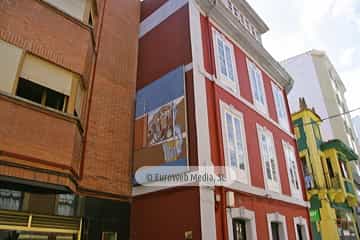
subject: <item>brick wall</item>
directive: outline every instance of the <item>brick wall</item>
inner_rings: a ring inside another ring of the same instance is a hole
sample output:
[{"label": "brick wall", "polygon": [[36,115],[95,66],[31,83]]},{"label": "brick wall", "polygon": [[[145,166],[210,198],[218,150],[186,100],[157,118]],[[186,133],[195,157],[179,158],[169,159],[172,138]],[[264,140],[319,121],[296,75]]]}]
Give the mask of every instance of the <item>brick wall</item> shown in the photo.
[{"label": "brick wall", "polygon": [[[130,196],[130,163],[132,138],[131,126],[133,115],[137,59],[137,43],[140,8],[138,1],[128,0],[106,0],[97,2],[97,14],[94,29],[39,0],[6,0],[0,2],[0,39],[9,42],[51,62],[82,75],[86,88],[85,110],[80,123],[69,116],[63,116],[30,104],[18,104],[22,100],[6,97],[0,98],[0,104],[7,106],[0,114],[0,125],[4,126],[0,132],[0,152],[7,152],[9,156],[0,155],[0,160],[11,164],[13,170],[0,171],[0,175],[10,176],[43,182],[65,185],[74,190],[95,195],[115,198]],[[49,170],[45,176],[37,177],[38,171]],[[23,166],[27,167],[26,174],[21,170]],[[65,175],[54,177],[58,172]],[[34,112],[26,108],[35,108]],[[17,107],[10,107],[11,104]]]}]

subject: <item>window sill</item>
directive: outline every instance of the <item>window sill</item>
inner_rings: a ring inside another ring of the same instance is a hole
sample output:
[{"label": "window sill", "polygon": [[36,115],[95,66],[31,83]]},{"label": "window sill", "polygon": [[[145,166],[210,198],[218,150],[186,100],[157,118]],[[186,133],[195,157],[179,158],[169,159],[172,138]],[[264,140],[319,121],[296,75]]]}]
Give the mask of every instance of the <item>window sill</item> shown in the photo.
[{"label": "window sill", "polygon": [[7,99],[7,100],[19,105],[32,109],[32,110],[47,114],[60,119],[76,124],[82,136],[84,131],[80,118],[61,112],[44,106],[30,101],[16,96],[14,96],[0,90],[0,98]]}]

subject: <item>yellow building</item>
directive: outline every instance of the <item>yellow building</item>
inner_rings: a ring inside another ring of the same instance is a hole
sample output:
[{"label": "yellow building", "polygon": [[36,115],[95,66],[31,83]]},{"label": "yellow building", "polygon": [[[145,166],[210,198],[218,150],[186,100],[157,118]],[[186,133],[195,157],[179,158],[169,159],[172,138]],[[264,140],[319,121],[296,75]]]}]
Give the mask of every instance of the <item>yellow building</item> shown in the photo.
[{"label": "yellow building", "polygon": [[307,108],[305,101],[300,99],[301,110],[291,116],[294,125],[298,146],[299,153],[305,178],[305,184],[307,192],[307,197],[311,204],[310,213],[313,237],[314,240],[358,240],[359,238],[354,216],[353,207],[358,206],[350,161],[358,160],[358,156],[347,146],[341,141],[337,139],[323,142],[319,126],[321,124],[321,120],[314,110]]}]

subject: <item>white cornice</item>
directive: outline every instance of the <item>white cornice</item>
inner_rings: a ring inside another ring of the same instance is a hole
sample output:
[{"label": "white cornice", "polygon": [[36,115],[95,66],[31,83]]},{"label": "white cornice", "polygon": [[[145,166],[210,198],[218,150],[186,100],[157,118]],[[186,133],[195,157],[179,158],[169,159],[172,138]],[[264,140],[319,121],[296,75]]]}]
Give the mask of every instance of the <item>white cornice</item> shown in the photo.
[{"label": "white cornice", "polygon": [[242,6],[247,12],[254,24],[261,34],[265,33],[270,30],[269,29],[269,28],[266,24],[254,10],[249,4],[246,0],[233,0],[234,4],[238,4]]},{"label": "white cornice", "polygon": [[200,8],[202,13],[206,15],[215,23],[220,27],[222,31],[226,34],[234,41],[239,45],[243,47],[250,56],[264,68],[266,72],[288,92],[290,91],[293,85],[293,80],[289,74],[285,70],[267,51],[260,43],[256,41],[228,10],[223,4],[218,3],[214,0],[195,0]]}]

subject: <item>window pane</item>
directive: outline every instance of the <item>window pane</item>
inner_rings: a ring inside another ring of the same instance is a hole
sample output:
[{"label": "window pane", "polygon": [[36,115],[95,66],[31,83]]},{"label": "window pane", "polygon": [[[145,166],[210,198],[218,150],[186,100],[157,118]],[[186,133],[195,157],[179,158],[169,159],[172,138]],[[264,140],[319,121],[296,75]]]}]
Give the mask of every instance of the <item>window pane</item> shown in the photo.
[{"label": "window pane", "polygon": [[301,225],[297,224],[296,227],[297,225],[297,230],[298,240],[305,240],[305,236],[304,238],[303,233],[302,227],[303,228]]},{"label": "window pane", "polygon": [[284,96],[282,90],[278,87],[279,86],[273,85],[273,92],[275,100],[276,107],[278,119],[279,123],[284,127],[289,128],[288,123],[287,109],[286,108]]},{"label": "window pane", "polygon": [[254,97],[256,101],[259,101],[260,98],[259,93],[258,87],[258,83],[256,79],[256,73],[253,65],[251,65],[250,71],[251,79],[253,83],[253,89]]},{"label": "window pane", "polygon": [[16,95],[20,97],[24,98],[36,103],[41,104],[44,89],[45,88],[28,80],[21,78],[20,77],[18,84]]},{"label": "window pane", "polygon": [[226,52],[226,60],[228,69],[227,69],[229,74],[229,78],[233,81],[234,81],[234,72],[233,65],[232,61],[231,52],[230,48],[227,46],[225,46]]},{"label": "window pane", "polygon": [[263,88],[262,83],[263,85],[262,81],[261,72],[256,68],[255,67],[255,72],[256,78],[258,89],[258,93],[259,99],[258,99],[261,104],[265,104]]},{"label": "window pane", "polygon": [[297,173],[296,162],[294,161],[292,161],[292,165],[294,170],[293,169],[294,173],[295,185],[295,187],[298,191],[300,188],[299,184],[299,180],[296,173]]},{"label": "window pane", "polygon": [[234,219],[233,222],[233,228],[234,236],[234,240],[245,240],[247,239],[246,232],[246,222],[243,220],[238,219]]},{"label": "window pane", "polygon": [[218,50],[220,66],[221,73],[226,76],[228,76],[227,72],[225,56],[224,44],[222,40],[218,38],[217,40],[218,44]]},{"label": "window pane", "polygon": [[270,160],[271,164],[271,167],[273,179],[275,181],[277,181],[277,177],[276,168],[275,158],[272,156]]},{"label": "window pane", "polygon": [[236,135],[236,143],[239,162],[239,168],[245,170],[244,153],[244,148],[243,137],[241,131],[241,123],[239,119],[238,118],[234,118],[235,127]]},{"label": "window pane", "polygon": [[66,110],[64,109],[65,99],[65,95],[62,94],[52,90],[48,89],[46,91],[47,95],[46,96],[46,101],[45,105],[48,107],[61,111]]},{"label": "window pane", "polygon": [[272,235],[272,239],[275,240],[280,240],[279,225],[279,223],[273,222],[271,224]]},{"label": "window pane", "polygon": [[341,160],[339,160],[341,166],[342,176],[347,179],[349,178],[348,175],[348,173],[345,165],[343,161]]},{"label": "window pane", "polygon": [[6,189],[0,189],[0,209],[13,210],[20,210],[21,206],[22,198],[22,193],[19,191],[14,191]]},{"label": "window pane", "polygon": [[290,150],[289,155],[290,155],[291,167],[293,169],[294,179],[294,186],[296,190],[300,190],[299,178],[298,177],[297,171],[298,171],[296,163],[296,159],[294,151],[291,147],[289,150]]},{"label": "window pane", "polygon": [[75,212],[76,204],[76,199],[75,195],[71,194],[59,194],[58,197],[57,202],[57,213],[58,215],[67,216],[74,216]]},{"label": "window pane", "polygon": [[267,141],[265,134],[262,134],[261,139],[262,139],[262,143],[261,143],[263,151],[263,159],[264,157],[266,171],[267,177],[270,180],[272,180],[272,174],[271,167],[269,159],[269,151]]},{"label": "window pane", "polygon": [[238,163],[237,162],[236,152],[235,141],[234,131],[233,122],[233,117],[228,113],[226,113],[226,118],[227,132],[228,148],[228,152],[230,160],[231,167],[237,167]]}]

